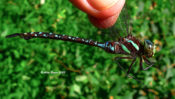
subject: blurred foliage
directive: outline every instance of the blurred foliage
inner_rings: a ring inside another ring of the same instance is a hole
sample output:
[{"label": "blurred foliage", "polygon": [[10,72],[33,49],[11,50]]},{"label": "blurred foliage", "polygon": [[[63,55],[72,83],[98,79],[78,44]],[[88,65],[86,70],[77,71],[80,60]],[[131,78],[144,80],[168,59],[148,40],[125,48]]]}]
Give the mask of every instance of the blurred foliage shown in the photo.
[{"label": "blurred foliage", "polygon": [[[175,42],[175,8],[173,0],[151,0],[147,1],[141,0],[126,0],[130,17],[132,34],[143,40],[144,39],[149,39],[157,45],[157,52],[154,57],[157,62],[153,67],[146,71],[141,71],[137,72],[139,65],[138,61],[132,68],[133,73],[137,73],[141,83],[133,79],[126,77],[125,72],[121,71],[114,60],[115,55],[110,54],[101,49],[85,45],[55,40],[41,39],[32,39],[27,41],[18,37],[6,39],[5,36],[12,33],[21,32],[41,31],[58,33],[101,41],[111,41],[109,37],[103,35],[103,32],[90,24],[86,15],[73,6],[68,0],[47,0],[43,3],[39,0],[1,0],[0,3],[0,91],[0,99],[21,98],[28,98],[26,97],[35,98],[79,98],[84,99],[88,98],[113,99],[128,99],[137,98],[141,99],[154,98],[158,99],[161,98],[175,98]],[[130,61],[124,60],[120,62],[124,67],[129,65]]]}]

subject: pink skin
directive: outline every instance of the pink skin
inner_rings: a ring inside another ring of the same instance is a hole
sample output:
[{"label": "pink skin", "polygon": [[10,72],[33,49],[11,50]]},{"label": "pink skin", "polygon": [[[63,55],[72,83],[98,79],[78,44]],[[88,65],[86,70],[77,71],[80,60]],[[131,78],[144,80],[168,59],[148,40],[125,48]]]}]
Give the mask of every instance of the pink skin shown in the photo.
[{"label": "pink skin", "polygon": [[95,26],[99,28],[108,28],[115,24],[116,21],[124,5],[125,1],[126,0],[70,0],[71,3],[84,12],[88,14],[88,17],[91,23]]}]

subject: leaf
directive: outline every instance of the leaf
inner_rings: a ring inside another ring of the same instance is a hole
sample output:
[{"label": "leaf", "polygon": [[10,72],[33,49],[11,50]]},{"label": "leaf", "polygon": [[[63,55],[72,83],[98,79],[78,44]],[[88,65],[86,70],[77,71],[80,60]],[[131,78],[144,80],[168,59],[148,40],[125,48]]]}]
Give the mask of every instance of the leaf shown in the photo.
[{"label": "leaf", "polygon": [[76,79],[76,81],[86,83],[88,82],[87,76],[83,75],[79,76],[77,76]]}]

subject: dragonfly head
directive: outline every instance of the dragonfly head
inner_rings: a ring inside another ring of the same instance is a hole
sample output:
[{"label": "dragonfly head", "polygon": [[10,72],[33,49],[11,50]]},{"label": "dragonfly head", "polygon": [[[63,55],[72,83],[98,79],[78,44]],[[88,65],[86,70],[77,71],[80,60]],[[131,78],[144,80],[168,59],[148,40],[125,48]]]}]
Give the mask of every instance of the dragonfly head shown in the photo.
[{"label": "dragonfly head", "polygon": [[155,45],[149,40],[145,40],[144,43],[144,50],[145,54],[147,57],[151,57],[154,56],[155,50]]}]

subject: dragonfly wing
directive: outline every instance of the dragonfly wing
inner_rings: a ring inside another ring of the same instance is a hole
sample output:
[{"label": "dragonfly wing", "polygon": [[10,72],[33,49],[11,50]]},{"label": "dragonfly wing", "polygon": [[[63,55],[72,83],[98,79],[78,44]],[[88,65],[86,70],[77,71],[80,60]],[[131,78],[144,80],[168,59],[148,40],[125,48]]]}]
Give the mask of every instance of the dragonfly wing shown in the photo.
[{"label": "dragonfly wing", "polygon": [[126,3],[122,10],[119,16],[115,25],[108,29],[104,30],[101,31],[103,32],[102,35],[104,35],[106,38],[106,36],[110,37],[107,39],[111,40],[115,40],[114,41],[118,40],[118,38],[127,36],[127,35],[131,34],[130,29],[129,30],[130,25],[129,18],[130,18],[128,13]]}]

